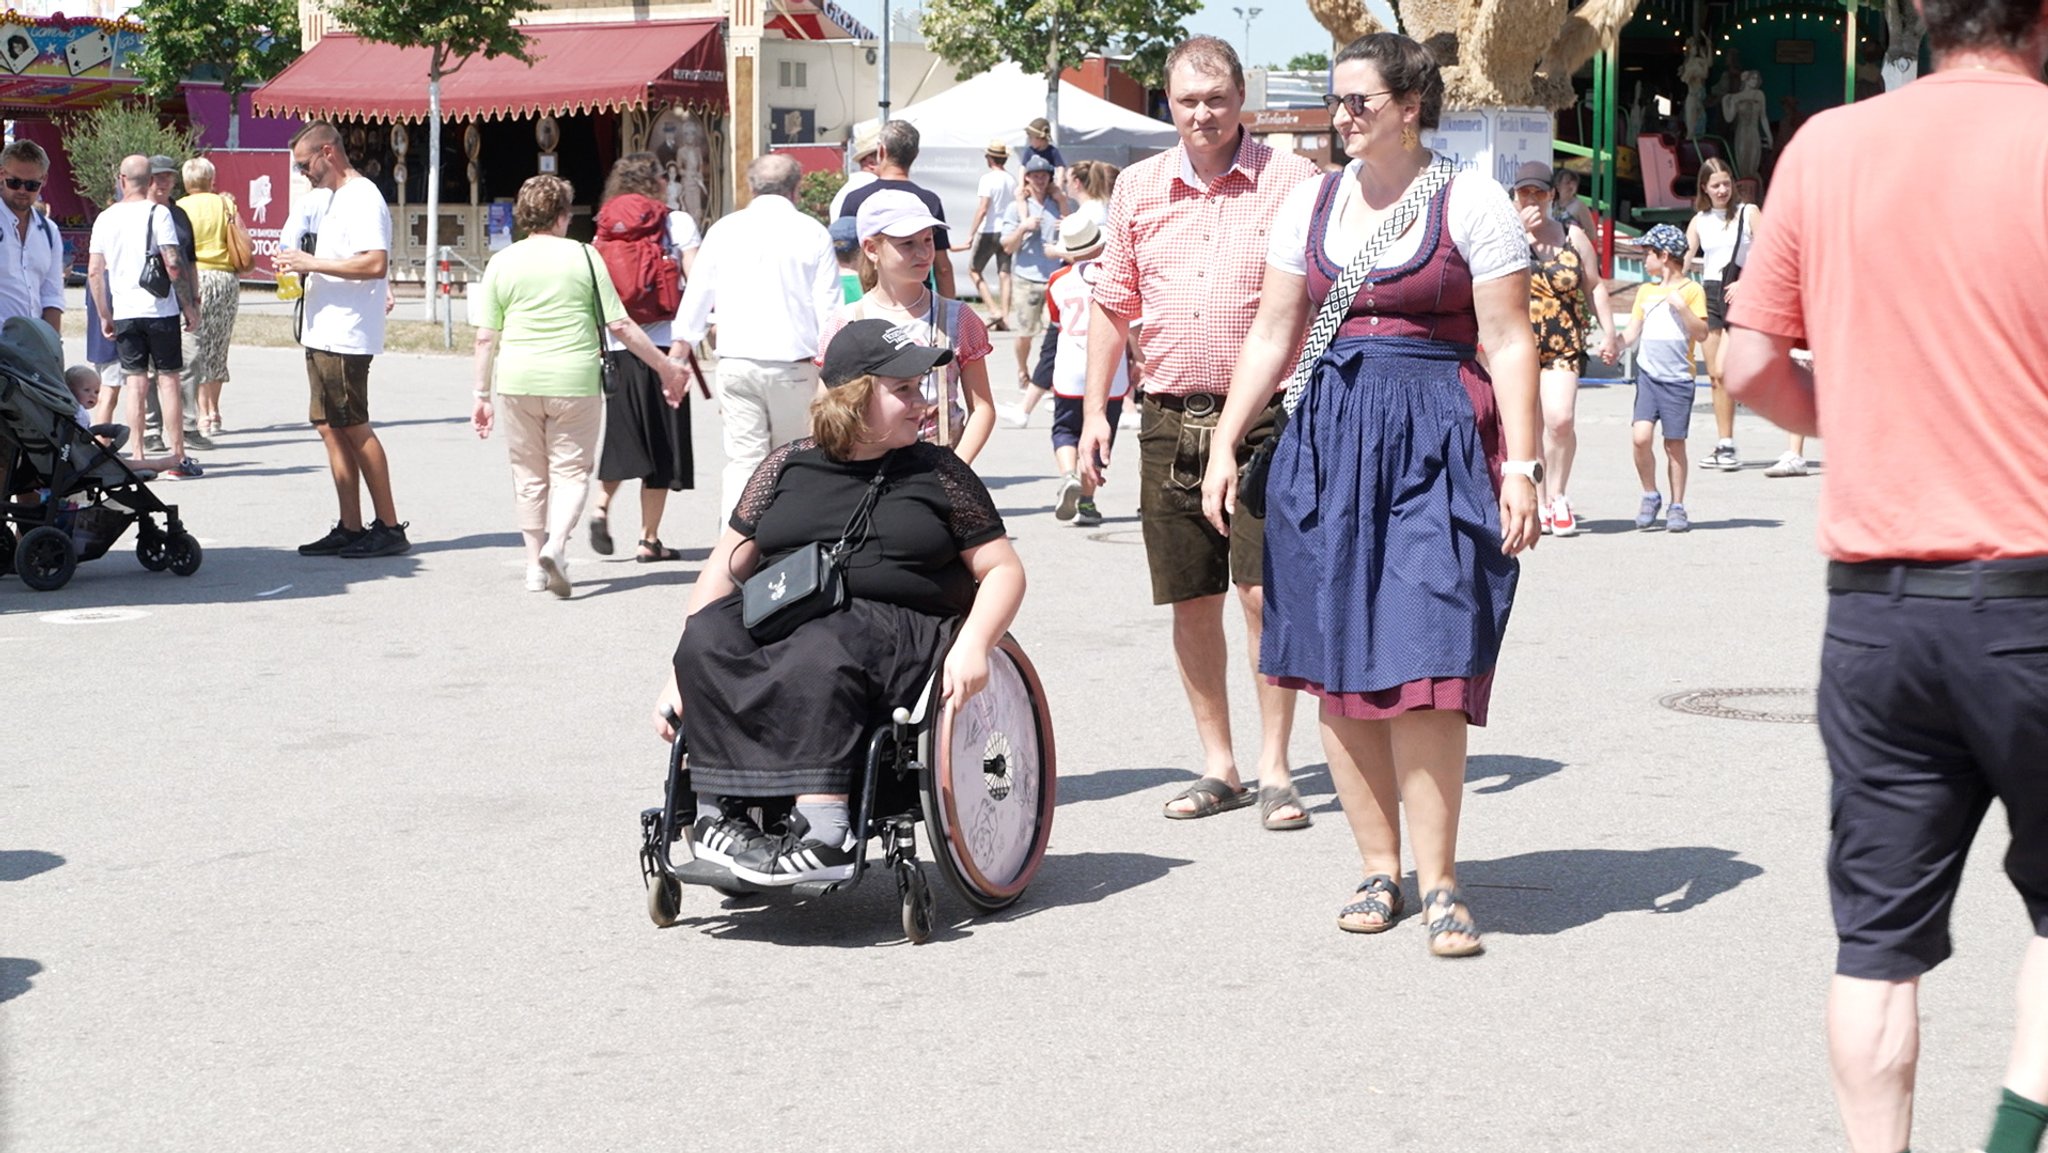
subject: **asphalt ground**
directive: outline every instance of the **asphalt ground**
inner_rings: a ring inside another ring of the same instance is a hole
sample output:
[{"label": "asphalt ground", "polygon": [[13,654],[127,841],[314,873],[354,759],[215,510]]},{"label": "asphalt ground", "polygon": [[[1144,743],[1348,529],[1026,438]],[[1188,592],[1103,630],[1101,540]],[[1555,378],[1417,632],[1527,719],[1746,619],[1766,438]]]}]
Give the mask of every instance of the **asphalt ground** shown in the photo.
[{"label": "asphalt ground", "polygon": [[[1765,479],[1782,438],[1745,414],[1743,473],[1696,475],[1691,535],[1633,531],[1627,388],[1586,389],[1575,494],[1587,534],[1543,543],[1527,560],[1488,728],[1474,731],[1460,868],[1489,950],[1476,961],[1430,959],[1419,920],[1364,938],[1333,924],[1360,873],[1306,709],[1292,747],[1317,823],[1304,833],[1264,833],[1253,809],[1186,823],[1158,816],[1200,758],[1132,516],[1135,443],[1124,441],[1095,531],[1054,522],[1047,429],[1000,430],[980,464],[1026,560],[1032,587],[1015,631],[1040,667],[1058,733],[1061,804],[1044,870],[1014,909],[976,920],[941,886],[937,938],[907,946],[886,874],[841,897],[732,905],[692,888],[677,928],[650,925],[636,868],[639,810],[658,801],[666,759],[648,718],[695,569],[712,537],[719,456],[715,408],[697,402],[700,488],[674,500],[663,535],[692,559],[666,566],[572,552],[573,600],[525,592],[503,447],[468,430],[467,360],[389,355],[373,367],[373,403],[415,549],[384,561],[303,560],[291,550],[328,527],[333,501],[294,352],[236,348],[223,437],[202,480],[162,483],[208,551],[196,577],[144,572],[127,542],[49,595],[0,580],[0,651],[10,687],[0,798],[0,1145],[10,1150],[1260,1149],[1809,1151],[1840,1148],[1820,1028],[1833,945],[1823,878],[1827,775],[1815,727],[1678,713],[1659,700],[1691,689],[1789,689],[1731,705],[1810,712],[1823,605],[1813,528],[1820,481]],[[1957,1150],[1982,1138],[2005,1061],[2013,974],[2029,931],[1996,865],[2006,836],[1994,811],[1956,907],[1957,957],[1928,979],[1917,1149]],[[1235,666],[1239,749],[1254,749],[1248,674]],[[629,494],[612,523],[623,544],[636,520]]]}]

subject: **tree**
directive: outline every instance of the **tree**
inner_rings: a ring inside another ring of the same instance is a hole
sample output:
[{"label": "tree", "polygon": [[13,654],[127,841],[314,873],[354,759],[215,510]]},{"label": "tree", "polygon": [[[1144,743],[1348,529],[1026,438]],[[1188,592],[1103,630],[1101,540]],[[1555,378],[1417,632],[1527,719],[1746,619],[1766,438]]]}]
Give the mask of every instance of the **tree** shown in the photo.
[{"label": "tree", "polygon": [[[508,55],[531,66],[530,41],[518,24],[519,15],[543,6],[542,0],[338,0],[331,9],[335,19],[366,40],[407,48],[428,48],[429,127],[426,220],[426,254],[430,269],[439,248],[438,222],[441,148],[440,82],[477,54],[489,59]],[[430,284],[425,296],[425,318],[435,320],[439,297]]]},{"label": "tree", "polygon": [[1058,132],[1058,84],[1061,73],[1097,53],[1130,57],[1122,68],[1147,87],[1162,83],[1164,58],[1173,45],[1187,35],[1180,21],[1200,8],[1202,0],[996,0],[929,0],[922,25],[927,46],[964,73],[980,73],[1003,61],[1015,61],[1028,72],[1043,70],[1047,80],[1047,119]]},{"label": "tree", "polygon": [[145,101],[133,103],[111,103],[59,121],[76,193],[102,208],[120,199],[114,188],[113,169],[123,158],[132,155],[190,156],[200,151],[196,137],[191,131],[165,126],[155,104]]},{"label": "tree", "polygon": [[1321,52],[1298,53],[1288,61],[1280,70],[1292,72],[1313,71],[1328,71],[1331,65],[1329,54]]},{"label": "tree", "polygon": [[217,79],[229,100],[228,149],[239,147],[238,94],[269,79],[302,53],[296,0],[143,0],[131,13],[147,26],[141,52],[128,58],[128,64],[142,80],[145,91],[159,100],[176,95],[182,82],[189,78]]}]

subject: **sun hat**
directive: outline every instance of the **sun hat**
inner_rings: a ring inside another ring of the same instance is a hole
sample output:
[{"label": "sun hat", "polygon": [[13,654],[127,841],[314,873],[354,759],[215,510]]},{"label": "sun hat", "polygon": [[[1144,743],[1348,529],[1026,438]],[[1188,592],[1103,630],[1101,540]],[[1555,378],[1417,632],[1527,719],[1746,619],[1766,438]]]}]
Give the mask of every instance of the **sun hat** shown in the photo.
[{"label": "sun hat", "polygon": [[1007,160],[1009,153],[1006,143],[998,137],[990,141],[985,151],[985,156],[992,159]]},{"label": "sun hat", "polygon": [[1673,258],[1683,258],[1688,250],[1688,245],[1685,234],[1672,224],[1657,224],[1641,237],[1639,242],[1642,247],[1655,250]]},{"label": "sun hat", "polygon": [[904,379],[921,377],[935,367],[949,363],[954,355],[950,347],[934,347],[917,343],[912,325],[893,325],[886,320],[866,319],[850,322],[835,335],[825,351],[820,376],[826,387],[838,387],[866,375]]},{"label": "sun hat", "polygon": [[1520,165],[1516,171],[1511,190],[1518,190],[1524,187],[1539,187],[1549,188],[1552,183],[1552,171],[1550,165],[1539,160],[1531,160]]},{"label": "sun hat", "polygon": [[1100,246],[1103,241],[1100,227],[1090,218],[1076,214],[1062,220],[1059,231],[1059,246],[1071,256],[1092,250]]},{"label": "sun hat", "polygon": [[856,218],[858,240],[863,241],[878,234],[899,238],[910,236],[929,228],[944,228],[944,223],[933,216],[922,200],[908,191],[889,189],[873,194],[861,203]]},{"label": "sun hat", "polygon": [[853,157],[856,162],[868,156],[878,153],[880,149],[879,136],[879,130],[871,130],[861,134],[855,139]]},{"label": "sun hat", "polygon": [[1031,121],[1026,129],[1027,133],[1041,139],[1050,139],[1050,125],[1047,119],[1042,116]]}]

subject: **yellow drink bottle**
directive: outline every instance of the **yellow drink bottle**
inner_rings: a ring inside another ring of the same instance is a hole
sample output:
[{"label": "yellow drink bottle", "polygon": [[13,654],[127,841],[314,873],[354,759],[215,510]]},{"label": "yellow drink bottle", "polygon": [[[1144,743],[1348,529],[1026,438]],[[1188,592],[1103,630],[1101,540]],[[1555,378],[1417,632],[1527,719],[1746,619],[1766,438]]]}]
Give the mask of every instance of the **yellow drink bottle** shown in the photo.
[{"label": "yellow drink bottle", "polygon": [[301,299],[303,295],[303,283],[299,273],[286,271],[277,273],[276,284],[276,298],[281,301],[293,301]]}]

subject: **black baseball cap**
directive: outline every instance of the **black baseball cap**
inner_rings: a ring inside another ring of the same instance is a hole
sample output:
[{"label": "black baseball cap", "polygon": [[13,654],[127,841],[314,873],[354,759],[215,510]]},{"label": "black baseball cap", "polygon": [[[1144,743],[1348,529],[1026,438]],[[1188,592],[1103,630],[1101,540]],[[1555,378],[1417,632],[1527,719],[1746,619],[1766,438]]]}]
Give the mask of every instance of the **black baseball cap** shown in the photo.
[{"label": "black baseball cap", "polygon": [[935,367],[949,363],[954,355],[950,348],[926,346],[916,341],[916,325],[893,325],[885,320],[867,319],[850,322],[834,336],[824,355],[821,376],[826,387],[836,387],[866,375],[906,379],[922,376]]}]

